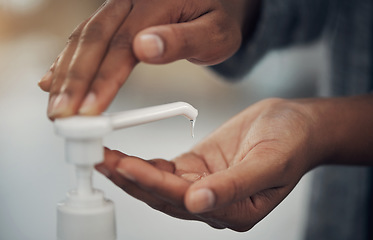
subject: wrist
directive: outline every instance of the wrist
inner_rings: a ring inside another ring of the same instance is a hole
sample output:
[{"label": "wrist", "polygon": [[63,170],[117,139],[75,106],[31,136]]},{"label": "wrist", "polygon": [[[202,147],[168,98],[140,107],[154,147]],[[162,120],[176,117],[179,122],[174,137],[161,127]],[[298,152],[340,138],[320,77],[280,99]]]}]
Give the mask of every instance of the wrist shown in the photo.
[{"label": "wrist", "polygon": [[373,96],[362,96],[339,98],[334,98],[318,99],[312,100],[306,104],[310,115],[314,123],[313,127],[314,131],[313,135],[315,146],[315,151],[319,151],[318,156],[314,163],[314,167],[319,165],[330,164],[365,165],[371,165],[373,162],[373,154],[371,150],[373,143]]}]

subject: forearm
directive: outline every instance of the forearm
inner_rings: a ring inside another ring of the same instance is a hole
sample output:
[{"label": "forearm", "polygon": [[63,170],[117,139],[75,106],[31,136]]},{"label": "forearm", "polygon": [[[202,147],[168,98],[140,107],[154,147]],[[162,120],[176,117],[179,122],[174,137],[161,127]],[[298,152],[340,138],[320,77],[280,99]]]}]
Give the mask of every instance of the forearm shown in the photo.
[{"label": "forearm", "polygon": [[330,164],[366,165],[373,165],[373,95],[365,95],[365,96],[325,99],[319,99],[310,104],[310,108],[313,115],[317,133],[315,136],[320,139],[313,139],[319,143],[319,150],[324,153],[315,165]]}]

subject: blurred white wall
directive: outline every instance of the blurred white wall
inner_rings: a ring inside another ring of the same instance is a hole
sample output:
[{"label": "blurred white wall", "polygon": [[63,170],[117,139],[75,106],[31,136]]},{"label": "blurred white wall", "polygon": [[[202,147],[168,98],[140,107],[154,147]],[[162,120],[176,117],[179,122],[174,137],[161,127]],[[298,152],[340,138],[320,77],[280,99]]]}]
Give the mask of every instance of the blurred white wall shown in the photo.
[{"label": "blurred white wall", "polygon": [[[67,190],[74,186],[74,176],[72,168],[64,162],[63,141],[54,135],[52,125],[46,117],[47,94],[38,89],[37,83],[62,48],[70,30],[98,6],[98,2],[80,1],[60,1],[41,2],[30,11],[5,8],[5,0],[0,1],[0,240],[46,240],[55,239],[56,223],[56,204],[63,199]],[[108,136],[105,140],[106,145],[124,152],[146,158],[160,157],[170,159],[187,150],[231,117],[251,104],[261,99],[274,96],[287,97],[311,96],[315,94],[317,81],[327,77],[327,60],[322,43],[317,43],[313,45],[274,52],[265,58],[245,81],[235,84],[228,84],[210,71],[183,61],[163,66],[153,66],[141,64],[137,67],[110,107],[109,111],[118,111],[177,101],[186,101],[198,108],[200,114],[197,122],[194,139],[190,137],[190,124],[182,118],[174,118],[150,124],[119,131]],[[202,223],[179,220],[160,213],[127,195],[98,173],[94,174],[95,187],[104,190],[106,196],[114,201],[116,205],[118,239],[144,240],[153,239],[207,239],[221,240],[226,239],[297,240],[301,239],[308,201],[310,174],[305,177],[283,203],[249,232],[239,233],[228,230],[215,230]]]}]

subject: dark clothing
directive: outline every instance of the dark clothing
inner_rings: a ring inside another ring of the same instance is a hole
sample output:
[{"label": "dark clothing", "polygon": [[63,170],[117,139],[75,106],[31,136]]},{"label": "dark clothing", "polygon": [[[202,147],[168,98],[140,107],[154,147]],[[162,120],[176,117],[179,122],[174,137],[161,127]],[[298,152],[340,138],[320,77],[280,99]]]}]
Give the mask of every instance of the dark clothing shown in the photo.
[{"label": "dark clothing", "polygon": [[[243,43],[242,47],[234,56],[223,63],[212,67],[212,68],[232,81],[240,78],[249,72],[252,67],[270,50],[282,48],[292,45],[303,44],[316,40],[322,37],[326,39],[331,58],[331,78],[329,83],[331,87],[330,96],[337,96],[361,94],[371,92],[373,88],[373,1],[369,0],[263,0],[261,16],[255,32],[250,42]],[[373,239],[372,228],[372,208],[373,171],[369,168],[361,167],[329,166],[316,169],[311,196],[308,224],[304,239],[311,240],[362,240]]]},{"label": "dark clothing", "polygon": [[261,17],[254,35],[250,42],[244,43],[239,51],[231,58],[223,63],[212,67],[212,68],[230,79],[239,78],[246,74],[267,52],[274,49],[283,48],[290,45],[302,44],[319,39],[322,35],[326,36],[332,59],[332,74],[331,81],[333,86],[332,95],[349,95],[366,93],[372,85],[373,61],[373,1],[369,0],[263,0]]}]

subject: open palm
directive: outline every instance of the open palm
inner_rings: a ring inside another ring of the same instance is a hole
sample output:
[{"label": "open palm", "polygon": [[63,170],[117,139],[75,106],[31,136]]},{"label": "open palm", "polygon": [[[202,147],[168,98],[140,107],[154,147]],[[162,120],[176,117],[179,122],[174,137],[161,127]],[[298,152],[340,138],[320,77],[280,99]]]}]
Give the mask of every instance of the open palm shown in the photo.
[{"label": "open palm", "polygon": [[192,220],[200,220],[216,228],[228,228],[238,231],[245,231],[251,228],[280,203],[294,187],[305,172],[312,168],[310,159],[316,157],[312,150],[312,129],[313,123],[304,110],[295,102],[273,99],[260,102],[248,108],[230,120],[190,151],[171,161],[156,159],[147,161],[115,151],[107,150],[105,156],[105,162],[96,167],[122,189],[139,200],[143,201],[153,208],[175,217]]}]

